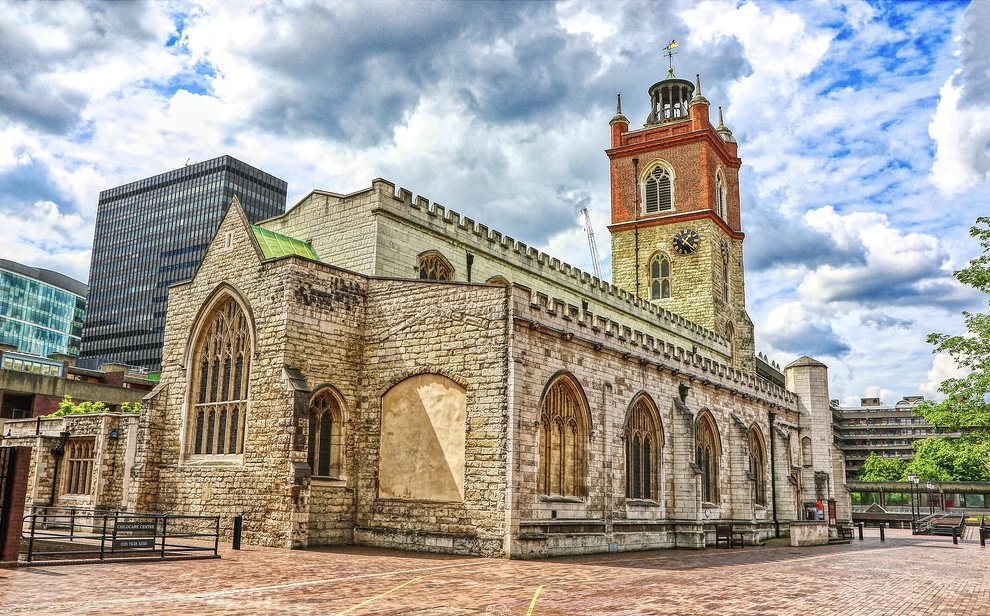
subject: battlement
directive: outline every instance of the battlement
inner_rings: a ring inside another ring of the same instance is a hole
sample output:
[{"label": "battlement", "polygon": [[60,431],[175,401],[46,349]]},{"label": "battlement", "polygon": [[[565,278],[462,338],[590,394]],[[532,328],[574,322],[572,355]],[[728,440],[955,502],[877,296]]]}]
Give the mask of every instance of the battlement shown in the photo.
[{"label": "battlement", "polygon": [[700,343],[728,349],[729,341],[723,336],[595,276],[489,227],[444,206],[417,195],[386,180],[379,178],[374,180],[372,190],[382,196],[381,204],[388,206],[389,211],[413,223],[429,228],[436,228],[439,233],[455,239],[475,252],[514,266],[527,273],[568,288],[578,295],[630,314]]},{"label": "battlement", "polygon": [[622,323],[603,315],[596,314],[521,285],[513,285],[514,317],[530,323],[529,327],[556,331],[565,337],[582,339],[599,350],[608,348],[629,360],[636,360],[643,366],[654,366],[659,370],[667,370],[710,385],[736,391],[745,397],[760,399],[769,404],[789,409],[793,408],[797,400],[796,394],[755,374],[738,370],[715,358],[706,356],[704,350],[694,345],[689,346],[674,336],[661,337],[628,323]]}]

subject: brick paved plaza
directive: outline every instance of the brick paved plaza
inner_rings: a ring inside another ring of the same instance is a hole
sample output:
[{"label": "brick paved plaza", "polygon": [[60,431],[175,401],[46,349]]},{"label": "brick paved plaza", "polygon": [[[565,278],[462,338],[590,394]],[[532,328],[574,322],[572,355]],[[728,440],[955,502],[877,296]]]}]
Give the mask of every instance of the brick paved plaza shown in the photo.
[{"label": "brick paved plaza", "polygon": [[908,530],[887,530],[885,543],[880,543],[877,529],[867,529],[865,540],[845,545],[798,548],[783,545],[697,551],[674,550],[565,558],[541,561],[513,561],[408,553],[351,547],[316,551],[293,551],[250,547],[240,551],[222,550],[222,559],[179,562],[31,567],[0,569],[0,614],[98,614],[102,615],[219,614],[256,615],[280,614],[551,615],[596,614],[829,615],[909,615],[936,614],[973,616],[990,614],[990,548],[982,548],[971,532],[958,546],[947,537],[913,537]]}]

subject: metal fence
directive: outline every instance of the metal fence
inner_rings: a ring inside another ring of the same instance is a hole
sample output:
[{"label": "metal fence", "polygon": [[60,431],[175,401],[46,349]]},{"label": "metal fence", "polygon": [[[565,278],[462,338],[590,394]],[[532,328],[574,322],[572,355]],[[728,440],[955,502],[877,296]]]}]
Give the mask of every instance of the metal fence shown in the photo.
[{"label": "metal fence", "polygon": [[22,540],[22,564],[68,564],[77,562],[192,559],[197,558],[218,558],[220,516],[195,516],[141,513],[75,508],[44,507],[35,509],[23,519]]}]

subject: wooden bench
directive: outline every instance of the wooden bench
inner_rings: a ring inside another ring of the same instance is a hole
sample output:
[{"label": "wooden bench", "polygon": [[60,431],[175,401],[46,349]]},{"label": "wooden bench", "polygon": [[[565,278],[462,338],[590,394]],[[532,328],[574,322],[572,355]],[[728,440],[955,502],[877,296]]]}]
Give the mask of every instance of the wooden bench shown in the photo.
[{"label": "wooden bench", "polygon": [[853,539],[853,530],[851,526],[840,523],[836,523],[837,532],[839,537],[845,539]]},{"label": "wooden bench", "polygon": [[715,524],[716,549],[724,542],[729,549],[735,546],[742,548],[744,544],[743,541],[744,533],[741,531],[733,531],[733,524]]}]

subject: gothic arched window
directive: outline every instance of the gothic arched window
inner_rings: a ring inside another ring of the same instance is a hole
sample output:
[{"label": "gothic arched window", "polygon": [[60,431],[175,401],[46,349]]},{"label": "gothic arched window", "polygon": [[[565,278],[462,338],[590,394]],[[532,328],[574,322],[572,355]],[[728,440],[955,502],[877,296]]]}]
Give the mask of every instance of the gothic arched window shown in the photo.
[{"label": "gothic arched window", "polygon": [[252,344],[247,317],[240,305],[232,298],[227,298],[208,314],[206,326],[202,328],[194,348],[191,384],[192,410],[191,451],[193,455],[224,456],[243,453]]},{"label": "gothic arched window", "polygon": [[436,252],[429,252],[420,256],[418,268],[419,272],[419,278],[424,280],[451,281],[453,278],[453,269],[449,262],[440,254]]},{"label": "gothic arched window", "polygon": [[663,444],[663,433],[658,411],[648,396],[644,395],[637,398],[629,413],[625,428],[626,458],[625,462],[626,482],[626,497],[631,498],[651,499],[657,500],[659,496],[661,461],[661,452]]},{"label": "gothic arched window", "polygon": [[538,489],[540,494],[583,497],[585,492],[586,445],[589,437],[589,413],[579,384],[569,375],[561,375],[546,388],[540,408],[540,429]]},{"label": "gothic arched window", "polygon": [[311,401],[309,423],[308,460],[314,477],[330,477],[337,478],[342,476],[343,419],[340,401],[328,387],[315,394]]},{"label": "gothic arched window", "polygon": [[723,253],[722,263],[722,298],[724,302],[728,303],[730,298],[730,288],[728,255]]},{"label": "gothic arched window", "polygon": [[657,253],[650,262],[650,294],[651,300],[665,299],[671,297],[671,264],[669,258],[664,253]]},{"label": "gothic arched window", "polygon": [[645,197],[644,201],[646,214],[673,210],[672,172],[665,167],[657,165],[646,177],[644,187]]},{"label": "gothic arched window", "polygon": [[753,483],[753,500],[756,505],[766,506],[767,483],[766,454],[762,434],[758,426],[754,425],[750,431],[748,440],[749,458],[749,470]]},{"label": "gothic arched window", "polygon": [[709,413],[705,413],[696,423],[696,462],[701,472],[701,494],[703,502],[717,503],[719,499],[719,463],[721,451],[719,443],[718,433],[713,418]]},{"label": "gothic arched window", "polygon": [[727,198],[726,191],[726,184],[721,169],[719,169],[716,174],[715,191],[715,198],[716,212],[719,217],[724,219],[726,216],[726,202]]}]

